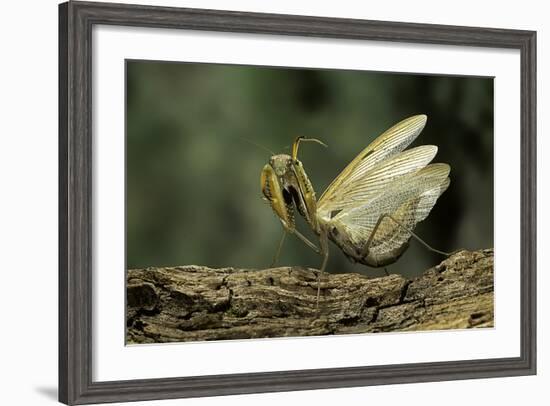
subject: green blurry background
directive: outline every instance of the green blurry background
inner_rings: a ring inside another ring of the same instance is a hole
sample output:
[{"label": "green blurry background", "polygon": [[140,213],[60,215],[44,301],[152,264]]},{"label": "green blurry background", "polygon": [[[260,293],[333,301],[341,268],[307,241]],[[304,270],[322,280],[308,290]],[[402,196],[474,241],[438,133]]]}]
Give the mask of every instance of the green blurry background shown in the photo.
[{"label": "green blurry background", "polygon": [[[449,251],[460,248],[479,249],[493,246],[493,79],[487,78],[396,74],[356,71],[293,69],[223,65],[127,61],[127,268],[196,264],[217,267],[226,266],[260,268],[269,266],[282,233],[282,226],[260,194],[260,171],[271,154],[248,143],[245,138],[278,153],[287,152],[296,135],[320,138],[329,145],[328,149],[305,143],[300,150],[300,157],[319,196],[345,165],[378,135],[392,125],[409,116],[422,113],[428,116],[427,126],[413,145],[436,144],[440,150],[434,161],[451,164],[451,186],[441,197],[428,218],[417,227],[418,234],[437,249]],[[410,248],[397,263],[388,267],[388,271],[411,277],[440,262],[442,258],[428,251],[412,239]],[[286,239],[279,264],[318,267],[321,259],[294,236]],[[330,248],[329,272],[363,272],[369,275],[381,275],[384,271],[350,263],[332,242]],[[318,242],[302,221],[301,229]]]}]

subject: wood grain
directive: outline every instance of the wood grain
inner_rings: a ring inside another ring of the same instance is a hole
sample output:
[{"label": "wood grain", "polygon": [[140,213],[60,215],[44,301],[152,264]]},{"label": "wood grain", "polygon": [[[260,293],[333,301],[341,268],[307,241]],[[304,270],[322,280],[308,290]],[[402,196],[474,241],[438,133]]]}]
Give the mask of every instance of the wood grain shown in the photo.
[{"label": "wood grain", "polygon": [[134,269],[127,272],[127,344],[144,343],[214,340],[377,332],[435,330],[493,326],[493,249],[476,251],[460,251],[411,281],[395,274],[383,277],[369,278],[360,274],[321,274],[320,307],[316,306],[317,270],[298,267],[282,267],[262,270],[227,268],[216,269],[198,266]]}]

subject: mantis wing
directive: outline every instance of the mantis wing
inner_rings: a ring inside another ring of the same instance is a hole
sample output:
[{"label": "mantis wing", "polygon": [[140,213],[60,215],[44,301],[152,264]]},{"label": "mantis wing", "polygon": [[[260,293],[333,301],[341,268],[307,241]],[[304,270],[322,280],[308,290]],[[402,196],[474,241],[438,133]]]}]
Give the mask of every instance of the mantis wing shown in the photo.
[{"label": "mantis wing", "polygon": [[427,118],[425,115],[418,115],[406,119],[393,126],[382,134],[369,145],[352,161],[347,166],[334,180],[325,191],[319,200],[319,206],[322,206],[324,202],[329,202],[334,201],[345,187],[355,183],[374,167],[376,164],[393,156],[404,150],[419,134],[425,126]]},{"label": "mantis wing", "polygon": [[388,187],[400,178],[423,168],[433,159],[437,152],[437,147],[428,145],[418,147],[399,153],[388,159],[375,164],[372,168],[364,173],[360,177],[354,176],[355,172],[351,174],[353,181],[352,183],[346,182],[341,184],[338,189],[334,191],[334,196],[330,199],[326,198],[319,201],[317,212],[318,216],[325,221],[329,221],[340,212],[344,212],[358,206],[364,205],[367,202],[386,192]]},{"label": "mantis wing", "polygon": [[[413,230],[417,223],[423,220],[427,217],[440,195],[446,190],[450,183],[448,176],[451,167],[446,164],[431,164],[418,171],[403,176],[389,185],[384,192],[373,199],[363,204],[339,213],[328,223],[332,230],[337,229],[339,237],[346,236],[346,244],[351,244],[356,247],[365,247],[370,236],[369,257],[382,258],[389,253],[394,252],[404,245],[412,235],[401,226],[409,230]],[[386,214],[390,215],[402,225],[400,225],[388,217],[384,217],[376,229],[376,233],[370,237],[381,217]]]}]

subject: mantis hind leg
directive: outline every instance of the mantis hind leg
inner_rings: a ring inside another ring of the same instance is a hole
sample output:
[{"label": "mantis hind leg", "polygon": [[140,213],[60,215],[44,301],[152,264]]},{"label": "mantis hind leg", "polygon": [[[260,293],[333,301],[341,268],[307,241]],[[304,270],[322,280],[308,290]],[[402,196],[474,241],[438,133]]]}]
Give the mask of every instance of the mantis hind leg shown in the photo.
[{"label": "mantis hind leg", "polygon": [[441,255],[448,256],[452,255],[452,253],[450,253],[438,250],[434,248],[427,243],[421,238],[412,231],[397,220],[392,216],[388,214],[384,215],[389,218],[397,224],[403,229],[406,231],[414,238],[426,248],[431,251],[437,253]]},{"label": "mantis hind leg", "polygon": [[410,229],[404,225],[399,221],[389,214],[382,214],[379,218],[364,247],[362,253],[365,257],[369,254],[370,246],[377,231],[384,218],[389,218],[409,234],[426,248],[431,251],[448,257],[454,253],[450,253],[438,250],[434,248],[427,243]]}]

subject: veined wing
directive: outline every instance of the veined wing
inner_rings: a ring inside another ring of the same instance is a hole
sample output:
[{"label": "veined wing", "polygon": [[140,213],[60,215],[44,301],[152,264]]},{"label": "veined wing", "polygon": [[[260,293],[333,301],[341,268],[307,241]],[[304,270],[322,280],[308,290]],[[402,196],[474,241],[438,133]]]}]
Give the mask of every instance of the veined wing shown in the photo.
[{"label": "veined wing", "polygon": [[364,173],[360,177],[354,176],[351,183],[347,182],[343,183],[337,191],[337,195],[330,199],[324,199],[318,203],[317,213],[319,217],[326,221],[334,217],[337,213],[365,203],[384,193],[390,185],[401,177],[423,168],[433,159],[437,152],[437,146],[426,145],[413,148],[397,154],[386,160],[382,161],[375,165],[368,171]]},{"label": "veined wing", "polygon": [[[405,203],[397,210],[392,214],[392,218],[385,218],[381,223],[374,234],[368,249],[368,254],[371,258],[384,259],[390,253],[395,252],[404,246],[411,237],[411,234],[405,230],[413,230],[419,222],[426,218],[440,196],[448,187],[451,179],[447,178],[442,184],[421,194],[420,196]],[[397,220],[401,225],[397,224],[393,219]],[[403,225],[406,229],[400,226]]]},{"label": "veined wing", "polygon": [[[354,245],[360,247],[365,245],[380,218],[384,214],[389,214],[410,230],[427,217],[440,195],[446,190],[450,183],[448,176],[451,168],[446,164],[431,164],[420,170],[400,178],[389,186],[384,193],[364,204],[338,214],[330,221],[331,225],[344,230]],[[394,247],[400,246],[410,238],[410,234],[388,217],[380,223],[371,243],[371,249],[380,253],[387,252]]]},{"label": "veined wing", "polygon": [[338,195],[342,186],[349,183],[362,176],[380,161],[387,159],[404,150],[419,134],[425,126],[427,118],[425,115],[417,115],[406,119],[398,123],[387,130],[377,138],[362,151],[346,167],[333,181],[328,187],[319,199],[320,204],[325,200],[332,200]]}]

